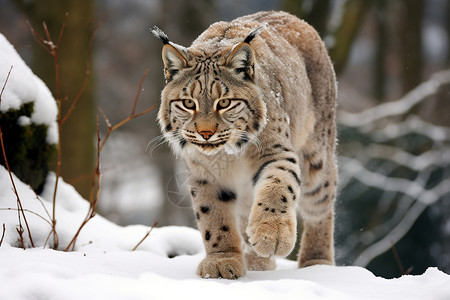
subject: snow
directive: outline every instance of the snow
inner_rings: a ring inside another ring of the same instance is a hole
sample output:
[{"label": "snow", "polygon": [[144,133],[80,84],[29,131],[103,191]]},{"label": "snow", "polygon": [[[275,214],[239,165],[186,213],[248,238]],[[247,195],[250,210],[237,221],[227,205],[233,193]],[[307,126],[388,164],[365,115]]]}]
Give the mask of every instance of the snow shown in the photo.
[{"label": "snow", "polygon": [[[55,174],[49,175],[44,191],[39,200],[32,190],[13,176],[23,207],[38,214],[44,218],[26,212],[27,218],[36,247],[24,250],[18,247],[17,220],[17,211],[4,209],[16,207],[16,198],[12,190],[8,172],[0,165],[0,225],[5,224],[6,228],[5,237],[0,248],[0,299],[109,299],[208,299],[241,299],[258,297],[262,299],[389,299],[450,299],[450,276],[434,268],[429,268],[424,274],[417,276],[406,276],[389,280],[374,276],[370,271],[360,267],[315,266],[296,270],[295,262],[278,259],[278,270],[262,272],[250,271],[244,277],[237,280],[201,279],[195,274],[196,266],[205,256],[200,233],[193,228],[172,226],[153,229],[136,251],[131,251],[151,228],[138,225],[121,227],[97,215],[83,229],[77,242],[75,251],[67,252],[53,250],[43,246],[51,227],[43,218],[50,220],[43,206],[50,212],[52,207],[51,202]],[[88,211],[88,204],[72,187],[60,179],[56,204],[57,228],[61,247],[66,246]],[[29,242],[26,232],[24,238],[27,246]]]},{"label": "snow", "polygon": [[[47,140],[47,144],[56,144],[58,140],[56,117],[57,119],[57,105],[50,91],[42,80],[36,76],[24,62],[13,47],[4,36],[0,32],[0,90],[4,85],[9,71],[12,65],[11,73],[2,95],[2,99],[0,108],[0,112],[5,112],[11,109],[17,109],[25,103],[34,102],[34,110],[29,121],[32,123],[39,125],[43,124],[48,125]],[[19,123],[21,126],[28,125],[28,120],[22,119]]]}]

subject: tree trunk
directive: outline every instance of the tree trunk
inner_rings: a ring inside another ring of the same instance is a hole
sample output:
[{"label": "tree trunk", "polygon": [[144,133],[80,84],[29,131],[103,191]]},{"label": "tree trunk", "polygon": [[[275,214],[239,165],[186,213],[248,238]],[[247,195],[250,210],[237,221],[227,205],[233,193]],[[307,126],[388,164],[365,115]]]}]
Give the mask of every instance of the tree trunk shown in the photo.
[{"label": "tree trunk", "polygon": [[[89,45],[92,33],[91,26],[93,11],[93,1],[85,1],[71,0],[65,1],[55,0],[33,1],[26,9],[34,29],[45,37],[42,22],[46,22],[53,41],[57,43],[60,30],[64,20],[66,12],[68,13],[67,24],[58,49],[58,58],[60,74],[60,81],[59,88],[62,101],[62,116],[65,115],[82,86],[86,71],[86,67],[90,60],[90,49]],[[88,198],[91,184],[91,176],[94,167],[95,149],[95,104],[93,90],[93,76],[89,75],[82,95],[70,117],[63,126],[61,136],[61,151],[62,155],[61,174],[63,178],[73,184],[83,197]],[[55,75],[55,69],[53,58],[35,42],[33,46],[33,58],[32,69],[50,88],[55,98],[58,97]]]},{"label": "tree trunk", "polygon": [[387,29],[386,0],[380,0],[376,2],[375,18],[376,16],[376,27],[377,31],[376,42],[377,43],[374,64],[374,68],[375,72],[374,77],[374,94],[375,98],[382,101],[385,97],[385,79],[386,75],[385,66],[386,53],[388,42]]},{"label": "tree trunk", "polygon": [[304,2],[301,0],[284,0],[282,3],[282,10],[289,12],[303,19],[313,26],[319,34],[323,37],[325,37],[327,33],[327,23],[329,19],[330,7],[331,1],[313,1],[308,11],[304,10]]},{"label": "tree trunk", "polygon": [[402,87],[403,93],[408,92],[422,82],[422,68],[423,64],[422,57],[422,35],[421,31],[422,27],[422,15],[424,7],[423,0],[400,0],[402,5],[399,19],[401,23],[400,46],[400,57],[402,65]]},{"label": "tree trunk", "polygon": [[334,63],[334,67],[337,74],[343,71],[350,53],[351,47],[364,19],[366,14],[370,7],[370,2],[357,0],[348,0],[345,5],[345,9],[343,14],[341,23],[335,32],[332,33],[335,43],[329,50],[331,59]]}]

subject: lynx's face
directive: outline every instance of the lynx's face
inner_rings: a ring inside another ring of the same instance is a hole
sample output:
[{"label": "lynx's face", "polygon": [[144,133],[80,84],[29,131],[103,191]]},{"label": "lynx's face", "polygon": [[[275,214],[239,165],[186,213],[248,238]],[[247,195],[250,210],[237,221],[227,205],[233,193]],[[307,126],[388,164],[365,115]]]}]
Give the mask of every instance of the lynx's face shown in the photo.
[{"label": "lynx's face", "polygon": [[254,82],[254,56],[253,51],[248,43],[241,43],[232,48],[226,49],[212,53],[207,53],[193,49],[186,49],[171,43],[166,43],[163,49],[163,58],[165,69],[166,85],[162,93],[162,100],[158,117],[162,132],[176,153],[181,153],[185,150],[189,151],[196,150],[206,154],[213,154],[223,150],[229,153],[238,153],[252,143],[256,144],[258,140],[258,135],[265,125],[266,108],[260,91]]}]

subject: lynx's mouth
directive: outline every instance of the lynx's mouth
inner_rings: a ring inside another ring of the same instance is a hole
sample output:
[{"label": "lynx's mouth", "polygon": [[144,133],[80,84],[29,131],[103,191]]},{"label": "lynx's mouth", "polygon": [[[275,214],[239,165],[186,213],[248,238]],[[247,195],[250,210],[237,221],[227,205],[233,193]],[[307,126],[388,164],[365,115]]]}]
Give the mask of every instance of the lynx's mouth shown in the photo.
[{"label": "lynx's mouth", "polygon": [[225,145],[227,141],[225,140],[226,141],[212,142],[207,142],[189,141],[189,142],[194,145],[198,147],[203,152],[207,154],[212,154],[214,153]]}]

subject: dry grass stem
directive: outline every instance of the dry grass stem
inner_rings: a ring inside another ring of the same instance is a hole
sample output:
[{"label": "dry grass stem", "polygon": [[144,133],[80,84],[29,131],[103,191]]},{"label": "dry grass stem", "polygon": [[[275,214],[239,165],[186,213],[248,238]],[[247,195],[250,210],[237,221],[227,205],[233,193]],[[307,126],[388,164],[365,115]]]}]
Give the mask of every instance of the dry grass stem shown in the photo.
[{"label": "dry grass stem", "polygon": [[7,81],[8,82],[11,72],[13,68],[13,66],[11,66],[8,73],[4,83],[2,87],[2,89],[0,93],[0,108],[1,106],[1,98],[3,94],[4,90],[6,86]]},{"label": "dry grass stem", "polygon": [[2,235],[0,241],[0,246],[2,245],[6,230],[6,226],[4,222],[3,224],[2,228],[3,226]]},{"label": "dry grass stem", "polygon": [[411,267],[409,267],[405,272],[405,270],[401,261],[400,257],[396,248],[394,244],[393,244],[391,248],[392,252],[393,252],[394,258],[401,274],[403,277],[403,275],[407,275],[411,273],[413,269],[412,265]]},{"label": "dry grass stem", "polygon": [[135,251],[142,243],[150,234],[152,232],[153,228],[155,228],[157,225],[158,224],[155,220],[152,226],[148,232],[146,234],[138,243],[132,250],[133,251]]}]

